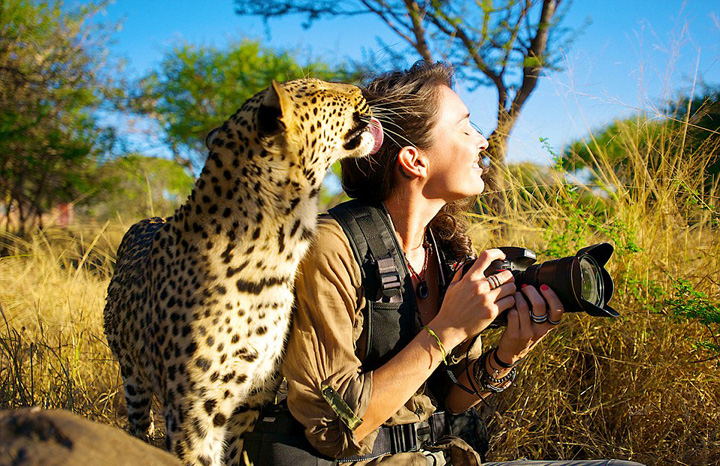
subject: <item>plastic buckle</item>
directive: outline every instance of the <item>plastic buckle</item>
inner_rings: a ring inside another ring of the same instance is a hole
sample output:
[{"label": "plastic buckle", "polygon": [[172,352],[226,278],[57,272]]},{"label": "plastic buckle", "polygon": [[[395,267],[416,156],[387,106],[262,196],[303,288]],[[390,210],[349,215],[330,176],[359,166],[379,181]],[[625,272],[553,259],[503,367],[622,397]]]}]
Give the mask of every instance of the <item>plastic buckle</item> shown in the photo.
[{"label": "plastic buckle", "polygon": [[394,259],[390,255],[377,260],[378,272],[383,296],[390,297],[400,294],[401,286],[400,275],[397,270]]},{"label": "plastic buckle", "polygon": [[391,446],[393,454],[403,452],[418,451],[420,447],[417,436],[417,426],[415,422],[410,424],[404,424],[391,427]]}]

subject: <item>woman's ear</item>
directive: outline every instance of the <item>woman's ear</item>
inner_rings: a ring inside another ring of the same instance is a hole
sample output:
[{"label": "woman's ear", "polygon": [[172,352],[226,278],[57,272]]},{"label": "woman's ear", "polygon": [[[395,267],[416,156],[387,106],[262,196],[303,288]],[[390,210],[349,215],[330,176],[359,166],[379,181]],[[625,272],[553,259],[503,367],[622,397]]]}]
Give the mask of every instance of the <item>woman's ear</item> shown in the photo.
[{"label": "woman's ear", "polygon": [[401,175],[406,179],[423,178],[427,176],[428,170],[427,161],[421,152],[415,146],[405,146],[398,152],[398,169]]}]

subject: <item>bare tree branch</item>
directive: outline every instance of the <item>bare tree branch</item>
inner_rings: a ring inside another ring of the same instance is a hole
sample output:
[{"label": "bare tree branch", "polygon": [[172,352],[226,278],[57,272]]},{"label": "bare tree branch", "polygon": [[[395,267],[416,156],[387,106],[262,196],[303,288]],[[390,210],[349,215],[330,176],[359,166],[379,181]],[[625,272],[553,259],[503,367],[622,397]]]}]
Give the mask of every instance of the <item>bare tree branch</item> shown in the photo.
[{"label": "bare tree branch", "polygon": [[379,16],[386,24],[389,28],[414,48],[417,48],[415,43],[408,33],[404,32],[401,28],[397,26],[389,16],[391,16],[396,22],[407,30],[411,31],[412,27],[406,23],[403,22],[399,16],[393,12],[390,8],[386,6],[385,2],[381,1],[377,2],[384,8],[378,8],[366,0],[361,0],[364,5],[372,12]]},{"label": "bare tree branch", "polygon": [[432,62],[433,60],[428,44],[425,37],[425,29],[422,24],[423,21],[426,15],[426,11],[419,6],[416,1],[405,0],[405,4],[412,23],[412,29],[416,38],[415,47],[418,52],[423,58],[424,60]]},{"label": "bare tree branch", "polygon": [[[508,63],[509,63],[510,55],[513,50],[513,45],[517,40],[521,22],[526,18],[529,11],[531,5],[529,1],[525,1],[513,28],[512,29],[511,37],[507,43],[507,44],[500,48],[505,48],[505,53],[502,62],[502,68],[500,73],[501,75],[505,73]],[[510,19],[508,16],[507,24],[510,24]]]},{"label": "bare tree branch", "polygon": [[530,48],[527,54],[523,69],[523,77],[522,84],[514,99],[509,113],[513,121],[519,113],[523,105],[534,89],[544,66],[544,60],[552,19],[555,13],[560,0],[543,0],[542,10],[536,36],[532,39]]}]

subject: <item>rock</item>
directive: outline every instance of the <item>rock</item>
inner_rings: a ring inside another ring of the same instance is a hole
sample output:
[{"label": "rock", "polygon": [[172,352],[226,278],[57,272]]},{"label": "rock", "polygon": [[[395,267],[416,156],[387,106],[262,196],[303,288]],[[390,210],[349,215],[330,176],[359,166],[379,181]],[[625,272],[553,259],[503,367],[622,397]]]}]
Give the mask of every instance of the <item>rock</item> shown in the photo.
[{"label": "rock", "polygon": [[38,407],[0,412],[0,466],[56,466],[93,465],[114,466],[129,465],[180,466],[180,461],[170,454],[133,437],[121,430],[110,426],[85,419],[68,411],[56,410],[42,410]]}]

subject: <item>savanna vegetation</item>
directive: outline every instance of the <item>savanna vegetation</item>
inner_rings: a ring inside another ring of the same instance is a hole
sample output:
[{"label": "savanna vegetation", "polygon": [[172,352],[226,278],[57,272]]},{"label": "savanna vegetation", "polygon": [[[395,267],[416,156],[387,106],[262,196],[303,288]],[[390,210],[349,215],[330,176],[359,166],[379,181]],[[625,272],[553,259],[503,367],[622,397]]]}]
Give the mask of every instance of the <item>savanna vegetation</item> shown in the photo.
[{"label": "savanna vegetation", "polygon": [[[484,196],[472,217],[472,235],[478,249],[501,245],[521,245],[537,251],[540,260],[569,255],[588,244],[609,240],[616,248],[608,267],[617,285],[612,303],[622,316],[613,320],[570,314],[521,368],[521,376],[512,388],[482,409],[492,433],[490,459],[619,457],[654,465],[720,465],[720,210],[718,94],[710,89],[668,105],[662,117],[637,116],[616,122],[557,152],[548,144],[555,166],[523,164],[497,168],[505,183],[507,207],[502,216],[493,215]],[[188,168],[201,162],[203,131],[229,110],[220,106],[213,83],[245,75],[233,57],[259,49],[257,43],[241,42],[224,51],[183,45],[169,51],[161,67],[138,82],[118,83],[100,72],[107,64],[96,53],[108,27],[84,28],[97,8],[73,10],[45,7],[29,0],[10,0],[0,3],[0,207],[23,210],[22,222],[0,224],[0,409],[34,406],[67,409],[96,420],[123,428],[125,411],[120,374],[102,332],[102,310],[118,244],[125,230],[139,217],[170,214],[188,193],[194,177]],[[125,150],[94,115],[104,105],[152,118],[175,160],[149,157]],[[257,59],[284,63],[288,66],[258,79],[253,85],[262,88],[266,79],[287,79],[308,72],[292,55],[262,49]],[[67,229],[36,220],[60,200],[76,204],[77,218]],[[187,99],[203,109],[182,122],[176,113]],[[221,70],[197,81],[191,70],[207,72],[215,67]],[[337,71],[315,62],[313,72],[330,74]],[[32,53],[21,46],[33,33]],[[19,137],[21,129],[34,137]],[[324,203],[338,200],[328,194]]]}]

